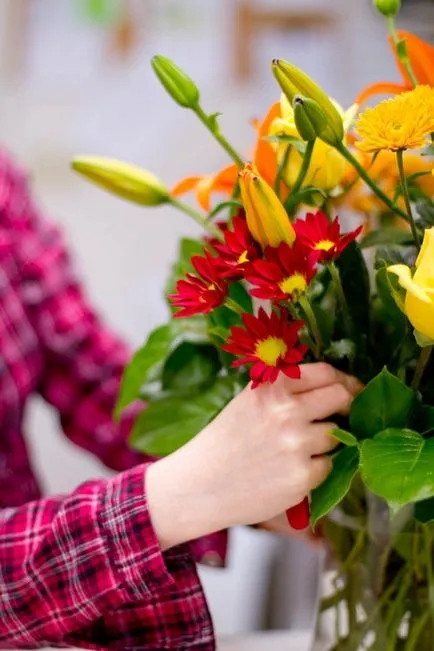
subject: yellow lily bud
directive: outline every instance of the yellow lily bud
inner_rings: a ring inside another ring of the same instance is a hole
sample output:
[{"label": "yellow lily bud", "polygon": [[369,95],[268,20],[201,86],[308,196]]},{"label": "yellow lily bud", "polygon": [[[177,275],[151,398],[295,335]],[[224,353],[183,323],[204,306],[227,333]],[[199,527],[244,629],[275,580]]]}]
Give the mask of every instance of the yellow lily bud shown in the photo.
[{"label": "yellow lily bud", "polygon": [[321,88],[307,75],[294,65],[282,60],[274,59],[272,65],[272,71],[279,85],[291,104],[294,100],[296,96],[300,95],[313,100],[318,104],[325,114],[327,119],[327,124],[319,137],[325,142],[333,146],[339,145],[342,141],[344,137],[344,127],[342,118],[329,98]]},{"label": "yellow lily bud", "polygon": [[151,61],[152,68],[159,79],[164,88],[176,103],[185,108],[195,109],[199,103],[199,89],[191,78],[170,59],[161,55],[155,55]]},{"label": "yellow lily bud", "polygon": [[398,278],[401,286],[406,290],[406,294],[404,307],[407,316],[417,333],[423,336],[417,340],[425,339],[434,344],[434,227],[425,230],[422,247],[416,261],[416,269],[413,276],[409,266],[400,264],[389,267],[388,272],[395,274]]},{"label": "yellow lily bud", "polygon": [[253,165],[249,164],[239,173],[241,197],[246,214],[248,228],[254,239],[264,248],[268,246],[277,247],[280,243],[285,242],[291,245],[295,239],[295,232],[283,205],[271,187],[259,175]]},{"label": "yellow lily bud", "polygon": [[120,197],[137,204],[145,206],[156,206],[170,201],[169,191],[157,177],[137,166],[112,159],[101,157],[77,157],[72,162],[73,169],[95,184]]},{"label": "yellow lily bud", "polygon": [[318,103],[308,98],[297,96],[293,102],[294,119],[297,130],[303,140],[308,141],[315,140],[322,132],[327,125],[327,118]]}]

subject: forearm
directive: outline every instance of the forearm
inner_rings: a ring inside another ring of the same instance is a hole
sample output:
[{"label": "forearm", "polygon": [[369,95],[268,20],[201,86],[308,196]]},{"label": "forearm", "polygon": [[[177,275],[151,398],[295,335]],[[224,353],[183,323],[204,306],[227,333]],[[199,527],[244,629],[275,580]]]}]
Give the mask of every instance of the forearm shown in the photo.
[{"label": "forearm", "polygon": [[[88,637],[91,631],[102,631],[101,625],[107,612],[115,612],[123,607],[139,605],[143,608],[151,601],[164,598],[176,587],[151,525],[144,490],[144,468],[140,467],[109,481],[94,481],[84,485],[67,497],[49,499],[27,505],[18,509],[7,509],[0,513],[0,600],[2,605],[0,613],[0,647],[28,648],[44,645],[64,644],[79,645],[81,633]],[[190,580],[198,586],[196,577],[189,576]],[[185,554],[183,549],[179,552],[181,560]]]}]

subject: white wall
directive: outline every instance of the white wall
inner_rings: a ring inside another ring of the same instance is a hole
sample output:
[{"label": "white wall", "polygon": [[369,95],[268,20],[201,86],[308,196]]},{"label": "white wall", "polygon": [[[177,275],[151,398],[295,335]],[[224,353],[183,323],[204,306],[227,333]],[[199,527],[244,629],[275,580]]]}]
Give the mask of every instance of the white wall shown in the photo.
[{"label": "white wall", "polygon": [[[326,6],[340,11],[341,18],[332,36],[272,34],[257,44],[258,75],[254,86],[239,87],[230,79],[228,46],[231,0],[197,0],[171,1],[172,13],[167,13],[167,2],[160,0],[149,2],[150,22],[142,51],[127,66],[106,64],[101,30],[85,26],[76,19],[77,0],[37,0],[33,3],[29,69],[22,83],[12,84],[3,77],[0,107],[0,136],[31,170],[40,205],[65,227],[92,299],[107,319],[133,345],[138,345],[150,330],[167,317],[160,293],[180,235],[197,232],[192,224],[172,210],[143,211],[108,196],[73,176],[67,162],[75,153],[107,154],[134,161],[154,170],[169,183],[188,173],[214,171],[227,159],[190,114],[173,105],[152,76],[147,60],[157,51],[174,57],[201,85],[206,109],[223,111],[222,126],[240,149],[247,151],[253,141],[248,119],[261,113],[278,94],[268,69],[268,60],[279,55],[301,64],[344,104],[348,104],[363,82],[395,75],[387,48],[372,14],[369,0],[324,0]],[[202,572],[219,631],[236,632],[261,626],[270,596],[268,586],[270,570],[279,555],[288,556],[281,542],[263,534],[241,529],[234,534],[229,571],[206,570]],[[96,462],[70,445],[59,434],[55,414],[38,403],[28,413],[27,424],[36,462],[48,491],[68,491],[84,479],[104,472]],[[314,558],[293,542],[289,561],[279,574],[286,577],[274,603],[274,624],[309,625],[308,605],[314,592]],[[7,28],[5,13],[11,0],[0,0],[0,26]],[[309,577],[302,598],[297,579]]]}]

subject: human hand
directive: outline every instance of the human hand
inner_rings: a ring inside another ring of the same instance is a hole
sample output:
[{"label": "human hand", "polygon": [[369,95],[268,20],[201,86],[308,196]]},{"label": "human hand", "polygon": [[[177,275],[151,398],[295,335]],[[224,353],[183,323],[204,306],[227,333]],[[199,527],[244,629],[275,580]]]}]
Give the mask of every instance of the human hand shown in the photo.
[{"label": "human hand", "polygon": [[361,389],[358,381],[323,363],[303,365],[301,379],[295,380],[282,377],[273,385],[264,385],[255,390],[247,387],[223,410],[219,416],[188,444],[170,456],[156,463],[148,469],[146,482],[149,506],[155,529],[163,549],[221,529],[241,524],[251,524],[267,520],[297,504],[313,489],[323,481],[331,469],[331,460],[323,455],[334,448],[339,442],[329,434],[336,426],[331,422],[321,422],[333,415],[348,413],[353,397]]}]

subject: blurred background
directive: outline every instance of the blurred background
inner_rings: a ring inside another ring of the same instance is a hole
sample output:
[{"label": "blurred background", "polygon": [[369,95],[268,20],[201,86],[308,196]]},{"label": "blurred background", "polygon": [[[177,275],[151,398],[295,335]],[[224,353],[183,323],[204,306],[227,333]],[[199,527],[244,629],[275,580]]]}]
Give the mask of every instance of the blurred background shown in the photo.
[{"label": "blurred background", "polygon": [[[238,149],[248,153],[254,141],[250,118],[261,117],[270,103],[279,97],[268,66],[273,57],[283,57],[301,66],[344,106],[350,105],[357,91],[368,82],[398,77],[386,40],[384,24],[372,10],[371,0],[0,0],[0,140],[29,171],[39,205],[64,228],[90,295],[104,317],[134,347],[142,343],[149,331],[167,318],[161,292],[180,235],[195,234],[195,226],[168,207],[148,212],[108,196],[71,174],[68,161],[78,153],[109,155],[143,165],[163,178],[169,185],[188,174],[213,172],[227,162],[224,154],[189,112],[175,106],[156,81],[148,64],[152,54],[161,53],[173,58],[201,87],[205,110],[222,112],[221,128]],[[317,553],[298,540],[286,541],[251,529],[232,532],[228,570],[204,568],[201,572],[219,633],[237,633],[260,628],[306,628],[310,626],[316,589]],[[69,491],[85,479],[105,473],[99,464],[69,444],[60,433],[55,415],[36,399],[27,414],[31,448],[47,492]],[[434,38],[434,3],[430,0],[404,0],[401,25],[427,38]]]}]

